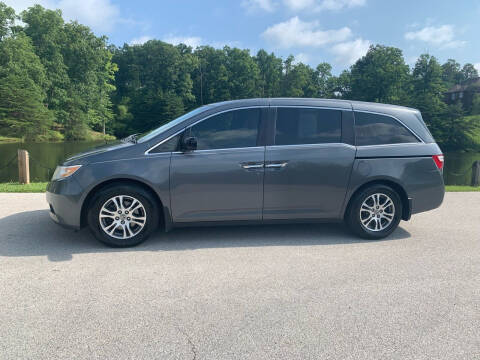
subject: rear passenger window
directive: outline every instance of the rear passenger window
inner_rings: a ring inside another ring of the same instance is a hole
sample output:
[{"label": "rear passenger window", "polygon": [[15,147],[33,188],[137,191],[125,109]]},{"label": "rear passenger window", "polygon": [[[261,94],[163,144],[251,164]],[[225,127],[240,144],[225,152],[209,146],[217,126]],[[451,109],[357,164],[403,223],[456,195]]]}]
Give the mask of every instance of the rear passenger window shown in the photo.
[{"label": "rear passenger window", "polygon": [[305,144],[333,143],[341,142],[341,111],[337,110],[304,108],[277,108],[277,115],[275,137],[275,145],[282,145]]},{"label": "rear passenger window", "polygon": [[356,146],[388,144],[409,143],[419,142],[419,140],[406,128],[399,122],[393,118],[386,116],[376,114],[360,112],[355,112],[355,124]]}]

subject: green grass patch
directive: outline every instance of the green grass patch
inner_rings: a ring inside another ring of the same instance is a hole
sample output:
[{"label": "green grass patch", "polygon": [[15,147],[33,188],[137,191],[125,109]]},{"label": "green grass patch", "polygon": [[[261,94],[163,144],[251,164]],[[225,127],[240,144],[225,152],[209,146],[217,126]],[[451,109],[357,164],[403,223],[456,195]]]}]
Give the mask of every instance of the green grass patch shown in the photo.
[{"label": "green grass patch", "polygon": [[92,141],[101,141],[99,140],[111,141],[116,140],[116,137],[112,135],[106,134],[105,136],[103,133],[94,131],[92,130],[88,130],[87,136],[87,140]]},{"label": "green grass patch", "polygon": [[480,192],[480,187],[465,186],[455,185],[448,185],[445,187],[447,192]]},{"label": "green grass patch", "polygon": [[[16,183],[10,182],[12,183],[0,183],[0,192],[7,192],[30,193],[40,193],[46,191],[47,182],[38,182],[27,184],[22,184]],[[446,185],[446,192],[480,192],[480,187],[463,186],[451,185]]]},{"label": "green grass patch", "polygon": [[24,193],[41,193],[46,191],[47,182],[38,182],[27,184],[21,184],[12,182],[10,183],[0,183],[0,192],[4,192],[11,193],[9,192]]},{"label": "green grass patch", "polygon": [[20,138],[10,137],[0,136],[0,144],[3,143],[15,143],[20,142],[23,140]]}]

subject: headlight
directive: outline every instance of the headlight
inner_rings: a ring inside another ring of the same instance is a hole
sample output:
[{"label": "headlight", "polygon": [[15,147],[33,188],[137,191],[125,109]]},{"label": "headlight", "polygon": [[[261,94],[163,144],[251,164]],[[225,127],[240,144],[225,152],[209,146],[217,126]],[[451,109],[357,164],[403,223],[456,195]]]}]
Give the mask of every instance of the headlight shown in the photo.
[{"label": "headlight", "polygon": [[66,178],[74,174],[81,166],[82,165],[75,165],[71,166],[57,166],[55,171],[52,177],[52,181],[60,179]]}]

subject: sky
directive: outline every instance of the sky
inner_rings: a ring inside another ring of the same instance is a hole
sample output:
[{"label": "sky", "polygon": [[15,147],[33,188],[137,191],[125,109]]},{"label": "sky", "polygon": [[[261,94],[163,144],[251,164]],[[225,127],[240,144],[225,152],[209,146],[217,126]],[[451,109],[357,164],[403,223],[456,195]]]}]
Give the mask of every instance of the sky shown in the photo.
[{"label": "sky", "polygon": [[151,39],[158,39],[175,44],[182,42],[190,46],[209,45],[220,48],[225,45],[249,49],[253,55],[262,48],[284,58],[291,54],[299,61],[315,66],[322,62],[330,62],[336,74],[348,67],[365,54],[371,44],[394,46],[402,49],[407,63],[412,66],[420,54],[427,52],[436,56],[442,63],[451,57],[462,64],[469,62],[474,64],[480,72],[480,0],[264,0],[135,0],[2,0],[18,12],[36,3],[48,8],[60,8],[66,20],[76,20],[91,27],[97,35],[107,35],[110,42],[119,46],[125,44],[140,44]]}]

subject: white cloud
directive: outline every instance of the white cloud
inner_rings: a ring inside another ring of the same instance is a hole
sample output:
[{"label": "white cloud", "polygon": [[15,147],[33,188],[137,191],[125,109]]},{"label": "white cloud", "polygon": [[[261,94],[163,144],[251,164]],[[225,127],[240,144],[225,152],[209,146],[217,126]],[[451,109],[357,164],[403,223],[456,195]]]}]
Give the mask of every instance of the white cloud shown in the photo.
[{"label": "white cloud", "polygon": [[311,47],[321,47],[333,43],[347,40],[352,34],[350,28],[346,27],[336,30],[320,30],[318,21],[308,22],[303,22],[298,17],[294,17],[286,21],[273,25],[265,30],[262,35],[265,39],[280,48],[287,48],[308,46]]},{"label": "white cloud", "polygon": [[344,9],[363,6],[366,4],[366,0],[303,0],[283,0],[284,3],[290,10],[295,11],[307,10],[316,12],[324,10],[336,11]]},{"label": "white cloud", "polygon": [[5,3],[9,6],[13,7],[17,13],[18,13],[36,4],[42,5],[43,7],[51,9],[61,9],[64,19],[68,20],[76,20],[80,23],[92,27],[95,31],[106,32],[111,31],[115,25],[122,21],[120,15],[120,11],[117,6],[111,3],[111,0],[6,0]]},{"label": "white cloud", "polygon": [[66,19],[78,20],[81,23],[101,31],[110,31],[120,19],[120,10],[108,0],[61,0],[58,4]]},{"label": "white cloud", "polygon": [[294,63],[297,64],[299,63],[308,64],[310,60],[310,56],[308,54],[304,53],[298,53],[298,54],[294,56],[295,60]]},{"label": "white cloud", "polygon": [[307,8],[315,6],[315,0],[283,0],[284,3],[290,10],[295,11],[303,10]]},{"label": "white cloud", "polygon": [[416,64],[416,63],[419,58],[418,56],[411,56],[406,58],[406,62],[408,65],[412,65],[412,66]]},{"label": "white cloud", "polygon": [[49,8],[55,8],[55,6],[56,2],[52,0],[36,0],[38,1],[32,0],[4,0],[3,2],[7,5],[13,8],[16,12],[18,14],[22,11],[36,4],[38,4],[44,7]]},{"label": "white cloud", "polygon": [[143,36],[132,39],[129,43],[131,45],[141,45],[148,41],[152,39],[152,37],[148,36]]},{"label": "white cloud", "polygon": [[331,52],[336,56],[336,62],[345,65],[351,65],[366,54],[371,44],[370,41],[359,38],[358,39],[351,41],[339,43],[335,45],[331,48]]},{"label": "white cloud", "polygon": [[194,48],[198,47],[198,46],[202,45],[202,39],[199,37],[192,36],[188,37],[182,36],[169,35],[162,39],[162,40],[168,43],[170,43],[174,45],[177,45],[181,43],[191,47]]},{"label": "white cloud", "polygon": [[444,49],[449,48],[455,48],[460,47],[466,44],[466,41],[455,40],[455,28],[451,25],[443,25],[438,27],[432,26],[427,26],[417,31],[412,31],[405,33],[405,39],[409,40],[413,40],[422,41],[434,46]]},{"label": "white cloud", "polygon": [[259,9],[265,11],[270,12],[274,11],[276,4],[273,0],[243,0],[241,4],[244,8],[245,8],[250,12],[254,12]]}]

